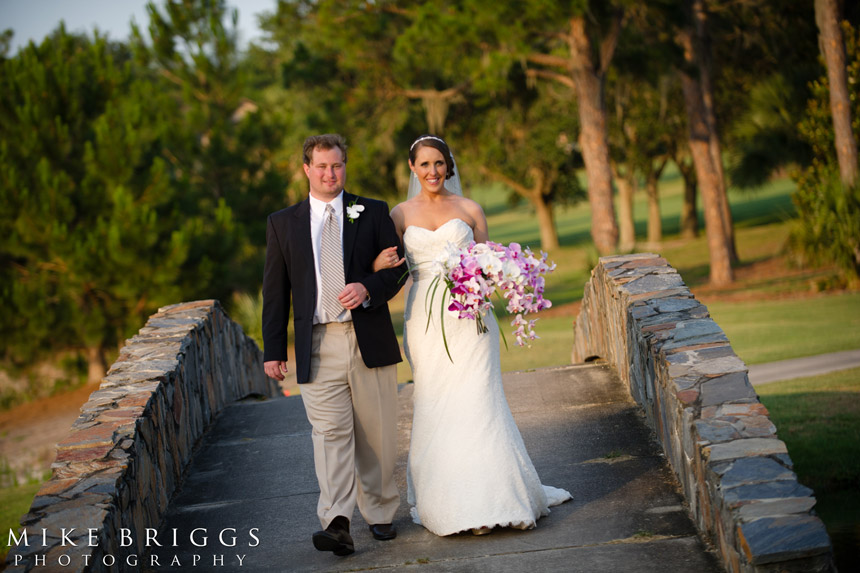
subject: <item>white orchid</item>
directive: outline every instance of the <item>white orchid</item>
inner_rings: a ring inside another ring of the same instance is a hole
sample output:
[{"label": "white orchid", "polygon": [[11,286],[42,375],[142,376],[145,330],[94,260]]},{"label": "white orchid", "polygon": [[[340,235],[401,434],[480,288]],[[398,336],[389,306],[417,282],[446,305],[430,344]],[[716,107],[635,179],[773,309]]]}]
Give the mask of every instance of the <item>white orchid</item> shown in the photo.
[{"label": "white orchid", "polygon": [[489,253],[493,250],[490,246],[485,243],[476,243],[471,247],[470,251],[471,255],[476,257],[480,255]]},{"label": "white orchid", "polygon": [[502,270],[502,261],[498,254],[494,251],[487,249],[488,251],[475,257],[477,261],[486,275],[495,275]]},{"label": "white orchid", "polygon": [[358,205],[354,200],[353,202],[346,206],[347,217],[350,223],[354,222],[360,215],[360,213],[366,208],[362,205]]},{"label": "white orchid", "polygon": [[437,255],[436,260],[446,268],[451,268],[459,264],[461,255],[460,250],[454,243],[448,241],[446,244],[444,249]]},{"label": "white orchid", "polygon": [[506,259],[503,263],[502,275],[505,279],[516,283],[517,284],[522,284],[525,280],[520,264],[516,260]]}]

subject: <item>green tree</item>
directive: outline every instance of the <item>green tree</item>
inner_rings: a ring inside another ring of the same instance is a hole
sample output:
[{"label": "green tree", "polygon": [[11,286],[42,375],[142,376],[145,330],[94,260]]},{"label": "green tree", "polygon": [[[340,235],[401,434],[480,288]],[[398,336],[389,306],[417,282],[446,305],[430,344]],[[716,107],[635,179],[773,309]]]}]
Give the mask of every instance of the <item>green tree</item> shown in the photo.
[{"label": "green tree", "polygon": [[701,0],[685,0],[684,5],[684,19],[673,21],[676,40],[683,52],[683,62],[678,67],[678,75],[682,85],[689,137],[689,146],[696,173],[698,187],[702,194],[709,254],[711,284],[719,286],[733,282],[732,258],[733,244],[725,184],[717,136],[715,131],[713,90],[710,80],[710,68],[703,63],[710,59],[707,53],[707,43],[703,39],[703,25],[704,13]]},{"label": "green tree", "polygon": [[[697,69],[691,73],[689,69],[682,74],[682,83],[685,87],[685,96],[690,97],[692,92],[688,89],[694,84],[701,99],[703,126],[707,131],[709,152],[714,176],[713,183],[715,187],[712,191],[710,177],[704,182],[703,190],[706,211],[710,205],[710,193],[715,192],[719,205],[723,230],[722,234],[727,246],[729,262],[733,264],[739,262],[735,241],[733,217],[728,199],[728,188],[723,161],[723,149],[721,127],[717,114],[716,65],[713,46],[713,10],[719,7],[719,3],[705,0],[687,0],[685,7],[689,21],[682,26],[678,38],[684,50],[687,67],[694,64]],[[711,282],[722,282],[721,276],[725,274],[720,265],[712,265]],[[688,113],[697,114],[698,104],[692,105],[688,100],[687,107]],[[692,118],[688,124],[698,130],[699,118]],[[696,143],[691,140],[694,163],[699,163],[694,147]],[[702,169],[701,165],[697,165],[697,169]],[[692,46],[687,45],[688,40]]]},{"label": "green tree", "polygon": [[406,149],[415,137],[426,131],[444,136],[454,149],[466,187],[483,179],[503,180],[515,195],[528,199],[539,217],[544,249],[558,244],[552,213],[553,205],[577,194],[578,186],[569,173],[579,156],[574,151],[578,128],[568,102],[548,96],[549,90],[528,88],[517,48],[521,33],[514,24],[524,13],[513,4],[489,5],[478,0],[368,3],[345,0],[327,0],[320,2],[281,2],[276,13],[265,20],[270,37],[278,46],[267,67],[281,67],[287,100],[305,112],[294,119],[299,133],[334,130],[346,133],[359,152],[350,155],[349,180],[362,191],[389,197],[401,195],[407,184]]},{"label": "green tree", "polygon": [[616,250],[619,233],[613,201],[612,175],[608,139],[608,120],[605,97],[605,79],[617,47],[624,20],[626,2],[592,2],[588,0],[581,0],[568,4],[555,4],[543,2],[530,2],[526,8],[529,26],[521,26],[527,35],[522,39],[525,58],[532,67],[530,71],[532,77],[546,79],[567,85],[575,90],[575,109],[572,105],[569,114],[577,110],[581,129],[578,141],[584,161],[588,182],[588,194],[592,212],[592,237],[599,253],[606,254]]},{"label": "green tree", "polygon": [[727,175],[732,186],[749,189],[761,186],[775,174],[784,173],[787,168],[810,164],[811,148],[801,138],[797,128],[798,119],[803,117],[810,94],[809,84],[819,76],[818,50],[815,23],[808,3],[775,3],[764,0],[715,7],[711,21],[719,41],[713,42],[716,60],[721,63],[717,80],[717,115],[726,127],[724,140],[727,148]]},{"label": "green tree", "polygon": [[673,127],[677,120],[676,109],[669,106],[672,91],[679,91],[669,75],[649,78],[638,78],[629,76],[620,76],[612,81],[607,93],[615,116],[610,132],[613,170],[619,187],[619,201],[620,249],[629,252],[634,248],[632,201],[634,191],[638,188],[639,180],[644,181],[648,198],[647,241],[655,249],[662,240],[662,221],[659,203],[659,192],[658,183],[663,171],[671,158],[672,140],[675,134]]},{"label": "green tree", "polygon": [[809,164],[812,156],[810,147],[802,139],[797,128],[797,118],[802,117],[808,90],[798,90],[780,71],[754,83],[749,91],[744,110],[730,128],[729,166],[728,173],[732,184],[742,188],[755,188],[765,184],[772,176],[788,167],[796,167]]},{"label": "green tree", "polygon": [[307,135],[337,131],[345,136],[350,147],[347,187],[358,193],[387,198],[397,197],[398,189],[405,190],[408,174],[405,155],[408,126],[423,122],[419,103],[410,101],[392,73],[394,44],[410,20],[394,3],[375,4],[351,0],[324,0],[319,2],[293,1],[278,2],[276,11],[264,17],[262,23],[268,48],[258,47],[253,50],[255,77],[271,76],[272,70],[276,71],[277,85],[266,87],[265,94],[267,101],[278,102],[281,109],[280,120],[288,127],[278,154],[279,163],[289,172],[296,175],[290,188],[290,201],[298,201],[307,195],[307,185],[302,169],[301,146]]},{"label": "green tree", "polygon": [[14,31],[11,29],[5,29],[0,35],[0,60],[6,57],[10,50],[11,41],[14,36]]},{"label": "green tree", "polygon": [[673,72],[672,65],[678,58],[677,47],[666,33],[665,8],[657,4],[631,6],[627,12],[628,22],[622,31],[613,65],[607,77],[607,105],[612,121],[609,125],[611,158],[615,180],[619,188],[618,201],[620,235],[619,248],[624,252],[634,249],[633,194],[643,182],[648,198],[648,243],[655,249],[662,240],[662,221],[659,198],[659,179],[668,162],[674,158],[676,150],[685,139],[684,130],[685,124],[680,86]]},{"label": "green tree", "polygon": [[488,101],[485,107],[476,108],[475,120],[468,129],[474,139],[469,146],[482,174],[490,179],[503,183],[512,193],[509,202],[526,200],[535,211],[540,232],[541,248],[548,251],[559,247],[559,240],[554,217],[554,207],[585,198],[585,191],[581,187],[575,171],[582,166],[580,155],[575,150],[576,135],[579,131],[576,116],[567,113],[570,95],[567,89],[545,84],[529,87],[523,69],[515,67],[512,71],[507,90]]},{"label": "green tree", "polygon": [[159,304],[175,300],[179,293],[175,285],[180,268],[188,258],[187,228],[174,224],[172,201],[176,199],[166,163],[158,157],[165,122],[159,120],[164,100],[154,85],[134,80],[128,50],[97,35],[94,39],[68,34],[62,25],[39,45],[32,44],[0,65],[0,127],[4,135],[0,147],[0,202],[4,205],[0,219],[0,295],[7,311],[0,317],[3,359],[19,366],[66,349],[79,349],[88,359],[90,381],[100,378],[105,368],[105,351],[115,347],[140,325],[147,312]]},{"label": "green tree", "polygon": [[117,347],[160,305],[188,298],[218,298],[230,302],[235,291],[257,291],[262,278],[266,214],[282,207],[286,180],[278,171],[271,152],[281,140],[279,125],[247,97],[234,31],[226,32],[227,11],[223,2],[168,2],[164,16],[150,3],[150,36],[146,43],[135,26],[133,46],[68,34],[62,26],[39,46],[32,44],[13,58],[0,59],[0,123],[4,136],[0,146],[0,199],[5,207],[0,215],[2,301],[16,311],[2,317],[3,360],[20,366],[40,357],[57,358],[56,352],[78,349],[89,361],[89,378],[94,381],[104,372],[106,352]]},{"label": "green tree", "polygon": [[[850,280],[856,281],[860,275],[860,185],[847,186],[843,183],[840,161],[836,153],[833,118],[831,114],[828,76],[826,72],[812,86],[813,97],[809,102],[806,116],[800,124],[800,134],[813,150],[814,158],[811,165],[804,169],[796,171],[797,190],[793,197],[799,216],[792,235],[792,243],[796,250],[817,263],[835,263]],[[850,87],[851,115],[855,118],[852,128],[854,139],[860,134],[860,88],[860,34],[847,22],[843,22],[847,64],[846,73]]]},{"label": "green tree", "polygon": [[132,26],[132,49],[142,74],[166,95],[170,128],[167,132],[162,153],[169,163],[172,182],[177,191],[176,211],[185,217],[188,230],[189,252],[180,277],[180,287],[184,297],[230,300],[233,292],[244,290],[255,292],[261,283],[265,240],[265,223],[267,214],[283,207],[287,179],[272,159],[272,152],[280,143],[282,132],[259,103],[247,98],[249,87],[237,44],[237,11],[229,12],[224,0],[168,0],[160,10],[152,1],[147,5],[150,21],[147,40],[137,25]]},{"label": "green tree", "polygon": [[852,130],[851,107],[849,92],[849,83],[846,72],[846,54],[840,26],[840,2],[836,0],[815,0],[815,19],[820,32],[820,41],[827,71],[831,113],[834,126],[835,144],[841,180],[846,187],[853,187],[858,184],[858,154],[856,136]]}]

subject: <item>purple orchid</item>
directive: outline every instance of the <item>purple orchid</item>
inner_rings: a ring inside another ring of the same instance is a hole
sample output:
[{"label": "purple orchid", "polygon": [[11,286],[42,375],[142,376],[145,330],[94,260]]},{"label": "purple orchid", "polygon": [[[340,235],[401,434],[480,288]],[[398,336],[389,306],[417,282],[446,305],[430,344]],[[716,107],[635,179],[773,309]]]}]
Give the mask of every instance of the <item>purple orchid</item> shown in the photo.
[{"label": "purple orchid", "polygon": [[507,312],[517,316],[511,324],[515,329],[513,333],[518,346],[529,346],[529,342],[539,338],[534,329],[535,320],[524,320],[523,315],[550,308],[552,303],[543,297],[545,286],[544,276],[555,269],[556,265],[547,261],[547,254],[541,250],[539,259],[529,248],[514,242],[507,246],[495,242],[478,243],[472,242],[462,250],[449,243],[445,252],[435,261],[437,276],[436,280],[444,281],[451,299],[447,310],[456,314],[458,318],[475,320],[479,332],[487,332],[482,318],[493,309],[491,296],[497,291],[506,303],[505,308]]}]

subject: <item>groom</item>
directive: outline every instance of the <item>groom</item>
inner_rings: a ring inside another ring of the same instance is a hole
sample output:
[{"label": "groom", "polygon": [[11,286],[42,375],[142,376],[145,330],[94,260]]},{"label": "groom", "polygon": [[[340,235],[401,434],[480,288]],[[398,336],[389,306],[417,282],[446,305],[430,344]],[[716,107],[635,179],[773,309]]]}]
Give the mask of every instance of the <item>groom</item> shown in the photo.
[{"label": "groom", "polygon": [[304,142],[303,161],[310,188],[308,199],[268,216],[267,245],[263,289],[264,370],[268,376],[282,381],[287,370],[287,333],[291,296],[294,315],[296,374],[307,415],[311,424],[315,465],[320,491],[317,513],[323,529],[312,536],[315,548],[345,556],[355,551],[348,527],[356,502],[375,539],[388,541],[397,535],[391,523],[400,501],[393,476],[396,454],[397,385],[395,364],[402,360],[386,302],[400,290],[399,268],[373,273],[372,262],[384,248],[395,246],[403,252],[386,204],[344,192],[348,146],[339,134],[312,136]]}]

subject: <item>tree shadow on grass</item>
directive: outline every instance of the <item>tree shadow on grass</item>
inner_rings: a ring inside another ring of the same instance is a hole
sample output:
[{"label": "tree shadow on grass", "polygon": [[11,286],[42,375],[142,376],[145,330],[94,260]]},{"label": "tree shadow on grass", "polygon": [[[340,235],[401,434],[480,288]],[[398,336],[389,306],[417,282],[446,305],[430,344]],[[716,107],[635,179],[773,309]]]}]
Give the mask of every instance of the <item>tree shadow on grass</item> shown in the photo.
[{"label": "tree shadow on grass", "polygon": [[736,199],[732,202],[730,197],[733,221],[736,227],[751,227],[783,222],[796,217],[796,211],[790,194],[751,198],[747,195]]},{"label": "tree shadow on grass", "polygon": [[568,247],[574,246],[579,247],[584,247],[592,244],[592,239],[590,229],[585,229],[564,233],[559,233],[559,241],[561,246]]},{"label": "tree shadow on grass", "polygon": [[692,289],[699,287],[705,286],[709,283],[710,271],[710,266],[708,262],[703,263],[705,264],[681,267],[681,266],[675,268],[681,276],[687,286]]},{"label": "tree shadow on grass", "polygon": [[817,502],[815,508],[816,513],[824,522],[833,545],[836,565],[839,571],[849,571],[856,567],[856,557],[860,551],[860,496],[860,492],[856,488],[852,490],[844,490],[832,493],[825,491],[820,493],[816,491]]},{"label": "tree shadow on grass", "polygon": [[817,392],[794,392],[782,394],[764,394],[762,401],[770,412],[771,419],[777,427],[778,435],[786,444],[800,482],[813,489],[817,500],[816,511],[826,525],[832,541],[839,570],[851,570],[860,549],[860,392],[821,391]]}]

